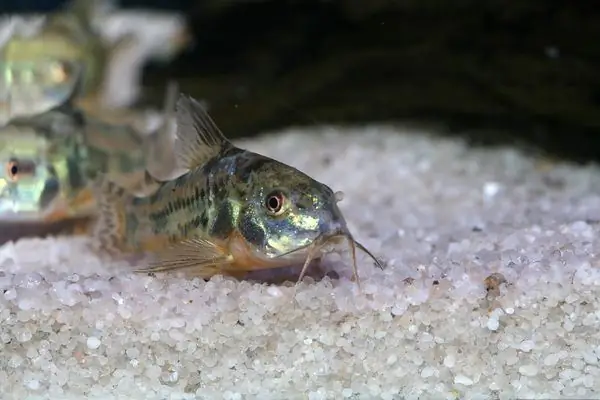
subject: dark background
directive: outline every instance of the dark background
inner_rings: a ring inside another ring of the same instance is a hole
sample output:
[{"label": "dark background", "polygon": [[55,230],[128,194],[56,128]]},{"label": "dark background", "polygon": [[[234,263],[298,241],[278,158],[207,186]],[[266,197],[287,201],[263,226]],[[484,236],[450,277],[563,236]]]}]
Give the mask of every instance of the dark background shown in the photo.
[{"label": "dark background", "polygon": [[[195,46],[167,65],[147,65],[144,78],[147,93],[141,104],[161,104],[166,79],[176,78],[183,90],[196,97],[209,101],[211,114],[229,137],[247,136],[291,125],[402,121],[442,123],[446,134],[464,135],[477,143],[512,144],[579,161],[600,160],[600,10],[595,2],[468,0],[440,1],[425,0],[253,1],[217,0],[121,1],[124,8],[141,7],[185,11],[194,30]],[[64,1],[38,0],[2,0],[4,12],[47,11],[62,5]]]}]

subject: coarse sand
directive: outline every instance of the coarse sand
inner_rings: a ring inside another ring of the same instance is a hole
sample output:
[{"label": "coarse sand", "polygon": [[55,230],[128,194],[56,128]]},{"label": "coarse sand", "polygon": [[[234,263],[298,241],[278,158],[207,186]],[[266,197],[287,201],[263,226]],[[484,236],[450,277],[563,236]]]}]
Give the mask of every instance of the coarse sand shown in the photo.
[{"label": "coarse sand", "polygon": [[105,265],[89,250],[84,238],[25,239],[0,247],[0,390],[2,399],[509,399],[600,398],[600,266],[598,238],[600,215],[600,168],[544,162],[511,149],[473,149],[456,139],[441,139],[399,127],[378,127],[291,129],[238,144],[286,162],[345,193],[341,207],[356,238],[385,262],[385,270],[376,269],[370,259],[359,253],[362,295],[350,279],[352,272],[348,252],[331,255],[326,263],[340,276],[306,280],[295,287],[216,277],[207,282],[175,276],[149,276],[133,273],[128,265]]}]

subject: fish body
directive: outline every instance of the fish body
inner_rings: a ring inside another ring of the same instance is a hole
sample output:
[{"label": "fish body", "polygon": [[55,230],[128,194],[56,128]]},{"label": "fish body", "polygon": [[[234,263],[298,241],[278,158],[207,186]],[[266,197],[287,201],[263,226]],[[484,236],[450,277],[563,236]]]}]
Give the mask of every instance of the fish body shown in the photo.
[{"label": "fish body", "polygon": [[[77,108],[68,103],[44,113],[29,117],[15,118],[0,130],[0,222],[20,222],[51,223],[62,220],[78,218],[92,218],[96,212],[96,202],[91,190],[91,184],[100,173],[107,176],[133,192],[142,193],[152,188],[144,185],[154,164],[157,176],[166,175],[173,169],[174,162],[168,163],[170,133],[165,129],[144,135],[127,125],[110,124],[95,118],[91,118]],[[158,149],[162,150],[157,160],[152,160],[148,157],[159,153]]]},{"label": "fish body", "polygon": [[328,244],[344,239],[350,244],[354,260],[354,272],[357,279],[355,245],[370,254],[366,249],[352,238],[344,218],[337,204],[341,197],[329,187],[293,167],[268,157],[236,147],[224,136],[197,101],[182,94],[177,103],[177,139],[175,143],[176,156],[180,166],[188,171],[175,179],[156,183],[158,188],[147,196],[135,196],[105,177],[97,181],[96,189],[100,211],[94,235],[100,248],[112,253],[148,253],[152,255],[151,267],[145,271],[155,272],[186,268],[193,268],[196,275],[207,277],[217,274],[241,275],[253,270],[282,267],[304,260],[303,275],[310,261],[319,256]]},{"label": "fish body", "polygon": [[87,156],[81,133],[83,123],[77,116],[54,110],[32,118],[15,119],[0,130],[0,160],[2,167],[0,174],[0,219],[4,222],[52,222],[57,219],[65,218],[70,214],[85,214],[79,201],[75,201],[76,195],[82,192],[85,186],[84,171],[88,170]]}]

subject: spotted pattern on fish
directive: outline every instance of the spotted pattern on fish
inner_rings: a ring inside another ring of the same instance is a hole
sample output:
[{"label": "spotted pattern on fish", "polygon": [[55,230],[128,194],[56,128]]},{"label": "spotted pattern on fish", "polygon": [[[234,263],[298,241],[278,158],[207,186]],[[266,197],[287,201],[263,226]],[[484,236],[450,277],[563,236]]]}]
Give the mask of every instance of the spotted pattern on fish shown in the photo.
[{"label": "spotted pattern on fish", "polygon": [[[225,199],[233,197],[241,199],[247,189],[247,180],[252,170],[261,169],[271,160],[238,148],[232,147],[226,149],[217,157],[208,161],[201,169],[191,172],[165,184],[162,189],[147,197],[134,199],[131,208],[141,215],[137,219],[147,218],[149,224],[142,230],[138,224],[130,227],[128,236],[133,238],[151,233],[155,234],[162,233],[174,238],[196,233],[224,238],[234,229],[235,220],[231,217],[241,213],[240,206]],[[259,240],[264,236],[254,228],[253,236]]]},{"label": "spotted pattern on fish", "polygon": [[186,236],[197,230],[202,228],[207,225],[207,221],[204,211],[201,216],[197,216],[188,221],[179,227],[183,235]]}]

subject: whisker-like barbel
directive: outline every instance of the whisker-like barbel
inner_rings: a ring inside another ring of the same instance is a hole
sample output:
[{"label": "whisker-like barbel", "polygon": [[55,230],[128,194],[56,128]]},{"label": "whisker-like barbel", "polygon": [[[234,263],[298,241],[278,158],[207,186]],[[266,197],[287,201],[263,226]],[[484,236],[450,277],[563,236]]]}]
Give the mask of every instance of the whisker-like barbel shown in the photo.
[{"label": "whisker-like barbel", "polygon": [[353,240],[353,242],[356,246],[357,247],[366,254],[375,262],[376,266],[380,268],[380,269],[384,269],[384,266],[378,258],[377,258],[363,245],[360,242]]},{"label": "whisker-like barbel", "polygon": [[327,236],[322,235],[318,237],[310,244],[294,251],[295,252],[304,250],[308,248],[308,253],[307,255],[297,282],[300,283],[306,274],[309,265],[315,258],[318,252],[331,241],[338,238],[345,238],[348,244],[352,261],[353,277],[360,290],[360,281],[357,264],[356,247],[372,258],[375,263],[379,268],[383,269],[383,266],[379,260],[363,245],[355,240],[348,232],[344,233]]}]

